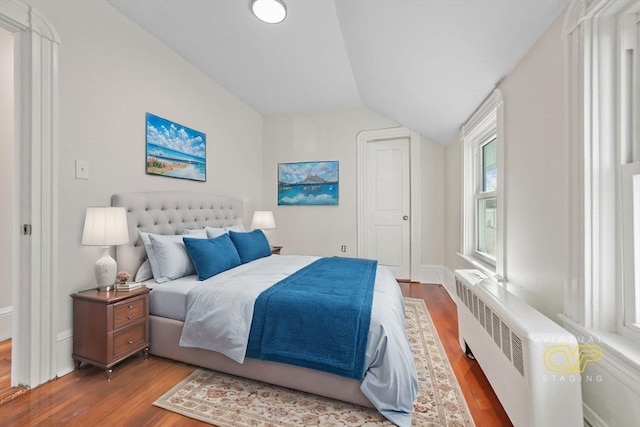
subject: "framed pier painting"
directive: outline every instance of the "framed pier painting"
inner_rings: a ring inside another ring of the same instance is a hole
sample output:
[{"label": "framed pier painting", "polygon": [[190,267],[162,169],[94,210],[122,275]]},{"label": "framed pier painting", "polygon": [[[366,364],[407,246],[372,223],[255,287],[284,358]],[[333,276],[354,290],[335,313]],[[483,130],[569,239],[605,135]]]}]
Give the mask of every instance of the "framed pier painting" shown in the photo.
[{"label": "framed pier painting", "polygon": [[206,134],[152,114],[146,113],[146,174],[201,181],[206,181]]},{"label": "framed pier painting", "polygon": [[278,205],[338,205],[339,193],[339,161],[320,161],[316,162],[278,163]]}]

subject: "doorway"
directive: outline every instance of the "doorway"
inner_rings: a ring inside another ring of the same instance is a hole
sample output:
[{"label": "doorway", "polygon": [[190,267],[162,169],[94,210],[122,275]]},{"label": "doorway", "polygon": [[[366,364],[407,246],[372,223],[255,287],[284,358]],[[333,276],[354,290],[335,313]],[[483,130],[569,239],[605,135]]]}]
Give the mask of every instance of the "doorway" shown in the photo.
[{"label": "doorway", "polygon": [[358,165],[358,257],[376,259],[380,264],[388,267],[398,280],[405,281],[418,280],[420,263],[419,225],[420,211],[420,161],[419,135],[405,128],[392,128],[387,129],[363,131],[357,136]]},{"label": "doorway", "polygon": [[13,265],[12,278],[12,305],[11,386],[35,387],[55,377],[57,371],[55,355],[55,307],[53,303],[56,289],[55,279],[57,235],[56,231],[57,217],[57,183],[55,169],[57,130],[55,111],[57,104],[57,53],[59,38],[55,30],[42,15],[21,0],[1,0],[0,5],[0,27],[12,34],[14,53],[14,115],[13,155],[14,179],[11,203],[6,208],[12,211],[11,233]]},{"label": "doorway", "polygon": [[365,152],[364,211],[364,258],[376,259],[381,264],[387,266],[397,279],[410,279],[410,233],[411,229],[409,219],[411,202],[410,193],[409,138],[403,138],[368,142],[365,146]]},{"label": "doorway", "polygon": [[11,347],[13,308],[12,296],[14,263],[12,226],[15,222],[13,218],[14,168],[14,90],[15,81],[14,76],[14,46],[13,35],[8,31],[0,27],[0,158],[2,162],[0,169],[0,230],[0,236],[7,236],[0,240],[0,269],[3,273],[0,277],[0,399],[9,392],[11,385]]}]

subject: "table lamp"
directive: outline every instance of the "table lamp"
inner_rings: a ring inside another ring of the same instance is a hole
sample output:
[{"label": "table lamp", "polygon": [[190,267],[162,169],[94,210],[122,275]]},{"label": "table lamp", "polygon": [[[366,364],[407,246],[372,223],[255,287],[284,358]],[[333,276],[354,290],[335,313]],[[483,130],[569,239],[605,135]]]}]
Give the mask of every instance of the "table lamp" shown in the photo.
[{"label": "table lamp", "polygon": [[[252,229],[256,229],[267,230],[276,228],[274,217],[272,211],[255,211],[253,217],[252,223],[251,225]],[[265,235],[267,239],[269,242],[269,237],[266,232]]]},{"label": "table lamp", "polygon": [[123,244],[129,241],[126,213],[124,207],[88,207],[86,213],[82,238],[82,245],[103,246],[102,256],[98,259],[95,265],[95,273],[99,291],[109,291],[114,289],[117,267],[116,261],[110,255],[110,246]]}]

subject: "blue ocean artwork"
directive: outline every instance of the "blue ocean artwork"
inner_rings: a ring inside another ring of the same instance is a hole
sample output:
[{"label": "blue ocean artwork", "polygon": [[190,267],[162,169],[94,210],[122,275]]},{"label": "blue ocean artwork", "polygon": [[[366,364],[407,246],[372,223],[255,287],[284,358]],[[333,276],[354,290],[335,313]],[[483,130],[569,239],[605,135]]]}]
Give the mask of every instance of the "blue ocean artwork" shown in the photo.
[{"label": "blue ocean artwork", "polygon": [[324,161],[320,162],[282,163],[278,165],[278,205],[338,205],[339,195],[339,170],[338,161]]},{"label": "blue ocean artwork", "polygon": [[149,174],[201,181],[206,181],[206,134],[189,128],[147,112],[146,117],[146,172]]}]

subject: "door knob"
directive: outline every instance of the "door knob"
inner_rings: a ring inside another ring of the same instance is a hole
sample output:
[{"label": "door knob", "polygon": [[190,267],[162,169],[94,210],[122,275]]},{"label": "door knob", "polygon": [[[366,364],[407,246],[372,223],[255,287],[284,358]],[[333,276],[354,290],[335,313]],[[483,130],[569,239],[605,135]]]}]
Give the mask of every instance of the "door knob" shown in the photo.
[{"label": "door knob", "polygon": [[403,221],[404,219],[405,221],[409,219],[410,218],[406,215],[404,215],[403,217]]}]

